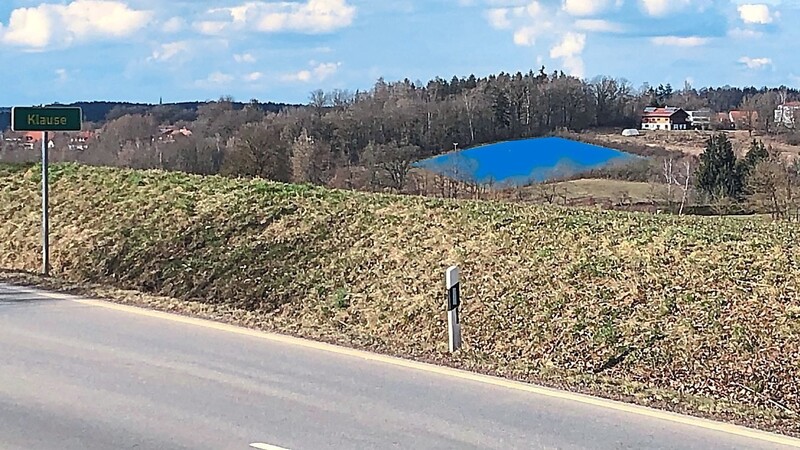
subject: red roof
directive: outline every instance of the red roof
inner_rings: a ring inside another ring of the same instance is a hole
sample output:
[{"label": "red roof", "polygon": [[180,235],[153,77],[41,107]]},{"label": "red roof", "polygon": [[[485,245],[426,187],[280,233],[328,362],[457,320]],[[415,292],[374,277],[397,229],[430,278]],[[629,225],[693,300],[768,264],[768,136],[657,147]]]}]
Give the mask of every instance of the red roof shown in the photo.
[{"label": "red roof", "polygon": [[28,142],[39,142],[41,141],[43,137],[42,132],[23,132],[22,135],[22,139]]},{"label": "red roof", "polygon": [[758,113],[755,111],[741,111],[735,110],[730,112],[730,116],[732,120],[736,121],[747,120],[748,118],[752,118],[752,120],[758,120]]}]

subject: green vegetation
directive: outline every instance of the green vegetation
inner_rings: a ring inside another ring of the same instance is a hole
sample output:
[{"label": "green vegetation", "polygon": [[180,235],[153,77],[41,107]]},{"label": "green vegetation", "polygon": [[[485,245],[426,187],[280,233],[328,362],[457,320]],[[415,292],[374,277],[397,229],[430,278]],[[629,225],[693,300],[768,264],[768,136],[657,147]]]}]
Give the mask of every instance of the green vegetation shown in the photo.
[{"label": "green vegetation", "polygon": [[[54,275],[75,283],[98,283],[182,300],[163,307],[180,310],[180,302],[224,320],[245,316],[249,325],[568,388],[800,434],[800,390],[800,257],[797,224],[741,219],[682,217],[355,193],[308,186],[159,172],[57,165],[53,169],[52,204],[52,251]],[[35,271],[39,268],[39,166],[0,169],[0,268]],[[442,275],[449,264],[463,265],[465,350],[452,357],[447,355]]]}]

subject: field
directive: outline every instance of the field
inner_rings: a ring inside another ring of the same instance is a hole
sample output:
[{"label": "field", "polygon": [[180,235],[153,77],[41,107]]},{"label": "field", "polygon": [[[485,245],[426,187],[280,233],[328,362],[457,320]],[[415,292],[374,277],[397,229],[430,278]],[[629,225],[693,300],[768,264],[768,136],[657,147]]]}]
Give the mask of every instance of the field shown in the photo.
[{"label": "field", "polygon": [[[601,145],[606,145],[612,148],[624,148],[628,145],[634,145],[646,148],[663,148],[670,152],[698,156],[704,151],[708,137],[718,132],[693,130],[689,131],[640,131],[641,135],[634,137],[623,137],[620,130],[587,132],[576,135],[577,139],[586,138]],[[732,142],[735,153],[740,156],[744,155],[748,150],[753,139],[761,140],[767,145],[772,147],[787,157],[796,158],[800,153],[800,147],[788,145],[776,136],[769,136],[755,133],[751,136],[748,131],[724,131]]]},{"label": "field", "polygon": [[[604,179],[580,179],[574,180],[529,186],[519,189],[519,192],[512,192],[515,200],[538,202],[547,201],[546,196],[555,195],[553,203],[558,204],[579,205],[583,204],[614,205],[621,205],[633,203],[642,203],[663,202],[667,197],[667,186],[663,184]],[[676,187],[672,197],[679,200],[680,195]]]},{"label": "field", "polygon": [[[0,276],[107,296],[113,299],[478,371],[800,435],[800,254],[798,225],[743,219],[681,217],[489,202],[441,200],[337,191],[314,187],[159,172],[57,165],[52,168],[52,248],[54,280],[16,274],[39,269],[39,166],[0,166],[0,267],[13,271]],[[463,322],[465,349],[452,357],[446,351],[443,273],[453,263],[463,267]]]}]

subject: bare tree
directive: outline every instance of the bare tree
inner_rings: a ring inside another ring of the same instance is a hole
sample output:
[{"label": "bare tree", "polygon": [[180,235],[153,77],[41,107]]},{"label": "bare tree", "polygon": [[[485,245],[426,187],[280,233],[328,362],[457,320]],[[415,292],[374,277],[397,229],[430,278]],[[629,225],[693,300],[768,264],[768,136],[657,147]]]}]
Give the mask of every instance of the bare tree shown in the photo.
[{"label": "bare tree", "polygon": [[319,142],[315,139],[309,136],[307,130],[303,129],[298,137],[294,139],[292,146],[291,153],[292,182],[299,183],[326,184],[329,178],[328,174],[331,163],[331,153],[329,144]]},{"label": "bare tree", "polygon": [[684,170],[681,175],[683,179],[681,182],[677,177],[673,178],[673,182],[681,188],[681,201],[678,214],[682,215],[687,204],[689,196],[691,182],[691,178],[693,171],[691,159],[685,159],[683,166]]},{"label": "bare tree", "polygon": [[280,134],[275,127],[262,123],[252,123],[241,126],[235,137],[231,138],[226,148],[227,156],[222,169],[223,173],[233,175],[255,176],[277,181],[289,181],[290,177],[289,159],[288,155],[289,151],[286,144],[280,140]]},{"label": "bare tree", "polygon": [[793,173],[793,167],[782,160],[777,152],[771,151],[769,157],[758,162],[748,175],[746,182],[751,193],[750,200],[758,207],[763,210],[768,210],[773,218],[790,218],[792,209],[796,207],[797,187],[796,173]]}]

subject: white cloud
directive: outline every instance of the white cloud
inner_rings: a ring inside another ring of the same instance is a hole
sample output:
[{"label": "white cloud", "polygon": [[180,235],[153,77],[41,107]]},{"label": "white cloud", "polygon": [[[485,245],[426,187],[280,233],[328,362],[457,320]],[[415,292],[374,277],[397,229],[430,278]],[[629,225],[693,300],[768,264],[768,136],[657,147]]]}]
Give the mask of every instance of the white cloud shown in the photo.
[{"label": "white cloud", "polygon": [[704,45],[708,43],[710,39],[696,36],[685,37],[673,36],[658,36],[651,38],[651,41],[654,45],[678,47],[695,47]]},{"label": "white cloud", "polygon": [[535,45],[536,39],[541,30],[531,26],[527,26],[519,29],[514,33],[513,39],[515,44],[521,46],[531,46]]},{"label": "white cloud", "polygon": [[244,76],[244,80],[246,81],[253,82],[257,81],[263,78],[264,74],[260,72],[253,72]]},{"label": "white cloud", "polygon": [[603,32],[618,33],[623,31],[623,27],[619,24],[605,20],[593,19],[581,19],[575,21],[575,27],[580,30],[594,32]]},{"label": "white cloud", "polygon": [[565,34],[561,42],[552,48],[550,52],[550,58],[561,58],[579,55],[583,52],[585,46],[586,38],[585,34],[570,32]]},{"label": "white cloud", "polygon": [[163,23],[162,30],[166,33],[177,33],[183,30],[186,25],[186,23],[184,19],[180,17],[173,17]]},{"label": "white cloud", "polygon": [[539,2],[534,0],[529,3],[525,8],[516,8],[520,13],[523,11],[527,13],[530,17],[535,18],[539,17],[545,12],[544,9]]},{"label": "white cloud", "polygon": [[356,8],[346,2],[349,0],[308,0],[304,2],[279,2],[251,1],[235,7],[211,9],[208,13],[212,15],[228,15],[224,20],[213,20],[201,21],[195,24],[195,28],[205,34],[219,34],[231,28],[239,30],[244,29],[266,32],[294,32],[308,34],[313,34],[331,32],[351,25],[356,15]]},{"label": "white cloud", "polygon": [[233,56],[234,60],[238,63],[252,63],[256,62],[256,59],[252,54],[248,53],[245,53],[241,54],[234,54]]},{"label": "white cloud", "polygon": [[605,9],[608,5],[608,0],[564,0],[563,6],[563,10],[569,14],[575,16],[581,16],[594,15]]},{"label": "white cloud", "polygon": [[581,55],[585,47],[586,41],[586,35],[581,33],[569,32],[564,35],[562,40],[558,44],[551,48],[550,53],[550,58],[560,58],[565,69],[572,75],[578,77],[583,77],[585,72],[584,65]]},{"label": "white cloud", "polygon": [[738,11],[743,22],[754,24],[768,24],[773,22],[773,16],[767,4],[744,4],[737,7]]},{"label": "white cloud", "polygon": [[67,70],[62,68],[59,68],[54,71],[57,77],[57,81],[60,82],[64,82],[68,80],[69,78]]},{"label": "white cloud", "polygon": [[281,78],[285,81],[297,81],[301,82],[318,81],[323,81],[336,73],[341,65],[341,63],[320,63],[318,64],[311,62],[312,68],[307,70],[302,70],[295,73],[286,75]]},{"label": "white cloud", "polygon": [[690,4],[692,0],[641,0],[642,7],[647,14],[651,16],[663,16],[669,14],[667,13],[675,12]]},{"label": "white cloud", "polygon": [[185,41],[177,41],[179,42],[174,42],[162,44],[155,50],[152,53],[148,60],[153,61],[168,61],[183,53],[189,52],[189,43]]},{"label": "white cloud", "polygon": [[743,64],[750,69],[760,69],[770,65],[774,62],[769,58],[757,58],[743,57],[739,59],[739,62]]},{"label": "white cloud", "polygon": [[205,81],[206,83],[216,85],[225,84],[229,83],[235,79],[232,75],[224,73],[218,71],[210,74]]},{"label": "white cloud", "polygon": [[12,10],[7,27],[0,29],[0,42],[11,45],[36,49],[43,49],[55,44],[66,46],[76,41],[94,38],[114,37],[115,38],[128,36],[146,26],[152,15],[150,11],[134,10],[122,1],[112,0],[75,0],[65,5],[44,3],[36,7],[20,8]]},{"label": "white cloud", "polygon": [[212,35],[217,35],[222,33],[227,30],[230,26],[229,22],[219,21],[201,21],[194,24],[194,29],[203,34]]},{"label": "white cloud", "polygon": [[511,22],[508,17],[509,10],[504,8],[499,8],[495,9],[492,9],[486,12],[486,16],[491,26],[497,29],[506,29],[511,27]]},{"label": "white cloud", "polygon": [[734,28],[728,31],[728,36],[735,38],[746,39],[751,39],[763,37],[763,33],[760,31],[748,29]]}]

